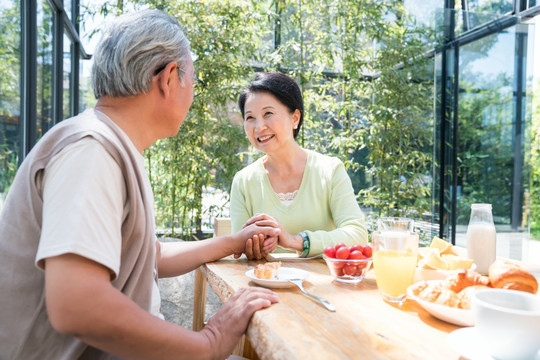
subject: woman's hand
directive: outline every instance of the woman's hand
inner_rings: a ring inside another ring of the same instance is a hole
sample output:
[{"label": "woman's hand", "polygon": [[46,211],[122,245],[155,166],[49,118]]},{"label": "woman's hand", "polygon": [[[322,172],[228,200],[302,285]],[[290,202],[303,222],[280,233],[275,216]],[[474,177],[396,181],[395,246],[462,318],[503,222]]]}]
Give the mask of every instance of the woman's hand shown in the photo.
[{"label": "woman's hand", "polygon": [[[262,234],[258,234],[250,238],[246,242],[244,252],[248,259],[255,259],[259,260],[265,257],[276,249],[278,244],[278,237],[266,237]],[[243,229],[247,227],[255,224],[255,219],[259,219],[261,215],[266,215],[264,214],[257,214],[251,218],[243,225]],[[235,254],[234,257],[239,258],[242,254]]]},{"label": "woman's hand", "polygon": [[[247,235],[247,240],[245,241],[243,251],[248,259],[262,259],[277,248],[278,236],[280,231],[279,228],[268,226],[261,226],[253,222],[251,223],[246,223],[238,234]],[[273,233],[268,233],[268,231],[262,232],[257,232],[257,229],[262,229],[266,230],[271,229]],[[242,252],[234,252],[234,258],[238,258],[241,256]]]},{"label": "woman's hand", "polygon": [[283,248],[290,250],[299,251],[303,251],[303,244],[301,236],[288,233],[278,219],[267,214],[256,214],[251,218],[247,221],[244,227],[254,224],[260,226],[271,227],[276,228],[280,230],[280,234],[277,240],[277,244],[269,243],[267,248],[266,246],[266,240],[262,247],[264,253],[268,249],[272,249],[273,252],[278,245]]}]

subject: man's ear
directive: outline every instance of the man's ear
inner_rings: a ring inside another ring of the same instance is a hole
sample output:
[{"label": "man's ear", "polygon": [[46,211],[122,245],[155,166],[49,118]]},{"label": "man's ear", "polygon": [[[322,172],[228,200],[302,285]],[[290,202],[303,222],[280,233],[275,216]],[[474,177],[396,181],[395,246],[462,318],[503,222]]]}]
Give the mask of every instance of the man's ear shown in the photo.
[{"label": "man's ear", "polygon": [[170,95],[171,87],[174,77],[178,76],[176,68],[177,68],[176,62],[171,62],[166,65],[164,69],[157,74],[154,79],[155,85],[162,96],[167,97]]}]

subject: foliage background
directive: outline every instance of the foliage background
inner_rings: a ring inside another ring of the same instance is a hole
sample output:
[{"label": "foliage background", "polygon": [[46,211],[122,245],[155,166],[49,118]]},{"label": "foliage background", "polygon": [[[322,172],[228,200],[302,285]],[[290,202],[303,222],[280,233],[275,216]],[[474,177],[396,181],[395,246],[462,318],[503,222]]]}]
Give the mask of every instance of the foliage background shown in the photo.
[{"label": "foliage background", "polygon": [[[429,211],[430,197],[432,109],[432,63],[423,56],[426,46],[427,32],[411,22],[400,1],[364,0],[261,1],[213,0],[159,1],[129,1],[134,8],[146,6],[159,8],[177,17],[183,25],[195,55],[196,75],[208,83],[206,91],[194,103],[178,135],[174,138],[160,141],[146,152],[151,181],[155,192],[157,225],[170,231],[170,236],[201,237],[203,213],[202,196],[205,191],[219,189],[228,194],[233,175],[242,167],[262,154],[253,153],[244,135],[241,120],[235,104],[238,95],[255,71],[282,71],[295,78],[303,90],[306,112],[304,125],[299,141],[304,147],[339,157],[345,164],[353,181],[361,207],[376,216],[393,215],[419,216]],[[86,10],[106,14],[123,12],[126,1]],[[206,209],[217,216],[227,209]]]},{"label": "foliage background", "polygon": [[[0,12],[0,42],[2,45],[0,48],[0,116],[7,122],[11,122],[14,127],[17,121],[18,110],[18,106],[20,102],[19,83],[20,65],[20,15],[20,7],[18,2],[14,2],[11,7],[4,9]],[[9,141],[9,137],[0,130],[0,202],[2,196],[6,194],[15,176],[18,165],[18,158],[17,153],[12,150],[18,148],[18,142]]]}]

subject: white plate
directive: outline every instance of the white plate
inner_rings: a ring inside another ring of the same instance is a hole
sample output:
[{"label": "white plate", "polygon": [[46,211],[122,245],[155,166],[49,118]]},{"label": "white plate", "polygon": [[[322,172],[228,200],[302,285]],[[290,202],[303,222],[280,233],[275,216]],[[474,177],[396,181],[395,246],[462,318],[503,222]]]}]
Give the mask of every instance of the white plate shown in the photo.
[{"label": "white plate", "polygon": [[287,279],[304,279],[309,276],[309,272],[300,269],[284,267],[280,267],[277,272],[278,279],[263,279],[257,278],[254,274],[254,269],[248,270],[245,274],[254,282],[259,285],[270,288],[286,288],[296,286]]},{"label": "white plate", "polygon": [[[474,326],[474,320],[472,310],[461,309],[433,303],[422,299],[415,294],[415,289],[423,284],[425,282],[417,282],[407,288],[407,297],[414,300],[433,316],[441,320],[460,326]],[[432,280],[426,282],[430,284],[433,283],[441,282],[441,280]]]},{"label": "white plate", "polygon": [[[477,336],[477,329],[474,327],[468,327],[453,331],[448,335],[447,342],[454,350],[462,356],[470,360],[495,360],[493,357],[486,353],[480,345],[481,343]],[[539,352],[535,358],[529,360],[540,360],[540,354]]]}]

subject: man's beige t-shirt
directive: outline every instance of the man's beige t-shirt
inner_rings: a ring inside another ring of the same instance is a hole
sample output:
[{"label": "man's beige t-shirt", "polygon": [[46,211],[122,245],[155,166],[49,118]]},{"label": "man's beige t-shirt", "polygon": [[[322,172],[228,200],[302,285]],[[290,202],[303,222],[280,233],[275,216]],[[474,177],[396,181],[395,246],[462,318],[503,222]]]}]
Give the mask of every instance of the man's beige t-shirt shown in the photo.
[{"label": "man's beige t-shirt", "polygon": [[[75,337],[58,333],[52,327],[47,317],[44,288],[44,272],[38,268],[44,258],[70,252],[86,256],[106,266],[111,272],[111,284],[144,310],[150,311],[154,302],[152,290],[156,283],[156,242],[152,193],[141,155],[122,131],[105,115],[94,109],[90,109],[75,117],[64,121],[49,130],[30,152],[19,168],[0,215],[0,283],[0,359],[110,359],[110,355],[83,343]],[[84,153],[82,158],[67,156],[59,161],[63,151],[70,146],[72,151]],[[72,171],[64,172],[60,168],[64,161],[74,167]],[[55,192],[61,201],[47,204]],[[98,196],[94,191],[103,191],[106,196]],[[97,246],[89,245],[90,239],[97,241]],[[89,180],[98,176],[96,185]],[[117,186],[120,182],[120,191],[111,190]],[[98,167],[105,167],[105,172],[98,171]],[[120,235],[120,244],[115,240]]]},{"label": "man's beige t-shirt", "polygon": [[[122,239],[121,234],[121,225],[127,216],[130,201],[126,199],[126,190],[121,171],[118,165],[102,145],[93,138],[88,137],[69,145],[50,161],[43,174],[41,185],[37,184],[44,200],[42,233],[36,257],[36,265],[43,270],[44,259],[64,254],[71,253],[90,259],[108,268],[112,275],[112,279],[116,279],[120,267]],[[160,303],[161,299],[158,285],[154,282],[151,308],[151,312],[158,317],[163,317],[160,311]],[[144,166],[144,158],[140,155],[140,166]]]}]

